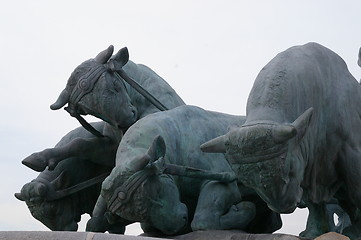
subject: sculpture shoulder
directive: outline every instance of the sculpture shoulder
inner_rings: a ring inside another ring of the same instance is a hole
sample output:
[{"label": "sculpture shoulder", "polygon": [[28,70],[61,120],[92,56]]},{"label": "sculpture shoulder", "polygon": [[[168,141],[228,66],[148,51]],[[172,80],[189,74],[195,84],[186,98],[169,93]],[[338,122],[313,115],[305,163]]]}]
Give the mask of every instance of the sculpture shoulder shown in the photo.
[{"label": "sculpture shoulder", "polygon": [[126,73],[130,76],[134,78],[138,78],[140,77],[144,78],[145,77],[149,78],[150,77],[154,77],[162,79],[159,75],[154,72],[151,68],[143,64],[139,64],[135,63],[134,62],[129,60],[125,66],[123,68]]}]

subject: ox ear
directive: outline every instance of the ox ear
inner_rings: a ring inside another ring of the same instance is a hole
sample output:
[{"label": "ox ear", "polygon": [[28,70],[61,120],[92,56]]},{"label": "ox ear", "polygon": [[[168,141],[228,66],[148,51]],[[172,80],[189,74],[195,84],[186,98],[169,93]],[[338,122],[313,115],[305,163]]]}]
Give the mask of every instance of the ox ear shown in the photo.
[{"label": "ox ear", "polygon": [[125,46],[124,48],[120,49],[114,57],[113,60],[115,60],[117,62],[117,66],[116,66],[117,68],[122,67],[129,61],[129,53],[127,48]]},{"label": "ox ear", "polygon": [[162,137],[158,135],[153,141],[151,145],[145,154],[139,156],[133,160],[130,169],[135,172],[144,169],[147,165],[148,164],[157,160],[160,158],[165,156],[166,146],[163,137]]},{"label": "ox ear", "polygon": [[291,125],[295,127],[297,131],[297,138],[300,139],[303,137],[306,132],[307,128],[309,127],[313,112],[313,108],[312,107],[308,109],[294,121]]},{"label": "ox ear", "polygon": [[154,161],[160,158],[165,156],[166,148],[166,146],[163,137],[162,138],[159,134],[153,141],[151,147],[148,149],[147,154],[149,155],[150,159]]}]

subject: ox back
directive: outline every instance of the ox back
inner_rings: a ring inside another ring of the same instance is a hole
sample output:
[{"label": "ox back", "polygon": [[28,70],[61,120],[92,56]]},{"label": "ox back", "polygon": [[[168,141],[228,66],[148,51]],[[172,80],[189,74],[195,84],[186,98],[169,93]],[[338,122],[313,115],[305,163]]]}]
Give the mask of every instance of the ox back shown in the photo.
[{"label": "ox back", "polygon": [[361,133],[357,130],[361,125],[361,92],[360,85],[348,70],[344,61],[334,52],[316,43],[309,43],[305,45],[293,47],[279,54],[261,70],[257,78],[248,99],[247,110],[247,122],[266,119],[280,123],[290,123],[311,107],[314,109],[309,127],[303,139],[304,144],[303,155],[307,164],[304,180],[302,184],[307,193],[309,199],[313,202],[319,202],[329,200],[335,193],[339,187],[341,173],[337,171],[338,160],[340,160],[340,153],[345,145],[345,141],[350,141],[360,147]]}]

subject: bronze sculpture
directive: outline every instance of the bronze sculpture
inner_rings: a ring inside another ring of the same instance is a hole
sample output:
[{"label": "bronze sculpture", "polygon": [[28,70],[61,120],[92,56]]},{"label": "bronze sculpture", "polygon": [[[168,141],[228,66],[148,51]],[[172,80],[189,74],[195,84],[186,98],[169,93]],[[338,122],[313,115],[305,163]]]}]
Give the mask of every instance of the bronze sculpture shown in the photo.
[{"label": "bronze sculpture", "polygon": [[[126,220],[140,222],[145,232],[159,231],[167,235],[181,234],[189,231],[223,229],[238,229],[259,232],[273,232],[281,226],[280,217],[276,218],[270,210],[261,208],[257,210],[252,202],[242,200],[245,191],[240,192],[237,183],[230,166],[222,154],[203,154],[197,146],[205,140],[222,132],[226,132],[229,127],[238,126],[243,123],[244,117],[236,116],[208,111],[193,106],[185,105],[170,110],[149,115],[135,123],[125,134],[119,146],[116,159],[116,166],[104,182],[102,188],[102,196],[107,206],[107,211]],[[260,211],[258,218],[253,223],[253,230],[248,226],[256,215],[256,211]],[[250,196],[256,197],[253,191]]]},{"label": "bronze sculpture", "polygon": [[[129,62],[127,49],[121,49],[113,58],[113,46],[76,68],[52,109],[59,109],[68,104],[65,109],[83,125],[64,137],[55,148],[36,153],[23,160],[24,164],[37,171],[42,171],[36,179],[26,185],[15,197],[26,202],[33,216],[53,230],[76,230],[80,215],[86,212],[93,215],[87,226],[88,231],[107,231],[115,233],[124,233],[125,226],[134,221],[140,221],[145,232],[159,231],[167,235],[179,234],[194,230],[227,229],[242,229],[248,232],[269,233],[279,229],[282,225],[279,215],[268,208],[265,203],[276,212],[289,213],[297,207],[308,206],[310,213],[307,226],[303,236],[313,237],[332,230],[343,230],[344,226],[332,226],[328,213],[347,210],[353,225],[344,229],[350,237],[359,236],[358,229],[359,222],[357,201],[345,201],[343,191],[347,191],[347,184],[334,182],[330,176],[346,174],[335,170],[336,165],[342,166],[347,173],[351,170],[343,162],[341,145],[347,143],[347,127],[335,124],[341,119],[347,119],[348,128],[354,127],[359,109],[354,103],[351,110],[336,111],[340,105],[350,102],[351,97],[358,97],[359,88],[340,57],[318,44],[311,43],[301,47],[294,47],[280,54],[260,72],[249,98],[246,118],[211,112],[192,106],[180,106],[185,104],[166,82],[148,68]],[[90,114],[105,121],[99,123],[88,123],[80,116]],[[226,134],[202,145],[202,151],[225,152],[228,163],[222,154],[208,154],[200,152],[199,145],[222,134]],[[102,182],[115,165],[115,158],[118,162],[103,185],[102,196],[98,199]],[[328,172],[311,165],[312,161],[321,161],[320,166],[327,166]],[[73,170],[75,166],[84,166],[80,179]],[[336,199],[335,208],[327,211],[328,204]],[[83,202],[83,208],[74,207],[74,202]],[[314,180],[312,170],[320,174]],[[92,197],[86,200],[82,197],[85,193]],[[345,179],[354,184],[353,177]],[[330,186],[321,185],[325,179]],[[325,165],[326,160],[332,161],[331,165]],[[239,179],[234,178],[232,168]],[[263,198],[264,203],[255,192]]]},{"label": "bronze sculpture", "polygon": [[[35,180],[24,186],[21,192],[16,194],[17,198],[26,202],[29,207],[34,211],[42,212],[50,207],[55,208],[62,208],[63,201],[68,201],[74,196],[66,196],[51,200],[39,195],[38,188],[43,188],[38,179],[47,179],[46,187],[52,189],[52,183],[62,172],[66,172],[70,181],[61,184],[62,188],[76,187],[83,182],[96,177],[93,166],[98,164],[104,170],[101,174],[108,173],[115,164],[115,156],[118,145],[126,129],[137,120],[149,114],[160,111],[158,107],[148,100],[123,79],[116,78],[115,71],[132,77],[138,82],[134,84],[141,84],[144,91],[148,91],[165,104],[168,109],[185,104],[172,88],[159,76],[149,68],[140,64],[136,64],[129,60],[128,51],[125,47],[112,57],[113,45],[105,50],[99,53],[94,59],[90,59],[79,65],[71,75],[66,86],[55,103],[50,108],[59,109],[68,103],[66,109],[84,125],[68,134],[59,142],[55,148],[50,148],[33,154],[23,160],[23,164],[37,171],[43,171]],[[100,190],[100,185],[102,178],[97,183],[97,194],[87,200],[90,206],[85,209],[80,206],[62,212],[62,218],[53,215],[51,220],[36,213],[34,217],[41,221],[51,229],[56,230],[76,230],[80,215],[84,213],[91,214]],[[83,171],[89,173],[88,178],[78,179],[74,167],[84,161],[89,163],[89,168]],[[93,114],[105,121],[88,126],[79,114]],[[108,231],[110,226],[105,222],[99,222],[95,229],[87,229],[91,231]],[[124,232],[124,229],[114,229],[114,232]],[[58,169],[57,165],[63,161],[66,161]],[[33,198],[37,199],[37,203],[34,208]],[[87,189],[79,189],[80,194]],[[74,160],[74,166],[70,162]],[[114,109],[109,111],[109,107]]]},{"label": "bronze sculpture", "polygon": [[203,151],[216,152],[225,152],[235,171],[239,173],[240,180],[246,185],[253,188],[267,203],[270,208],[281,213],[292,213],[302,199],[310,209],[309,221],[304,236],[315,237],[329,230],[323,211],[324,204],[334,198],[338,199],[340,205],[350,216],[352,224],[343,231],[353,239],[361,236],[360,228],[361,220],[359,216],[361,187],[359,179],[361,174],[360,155],[360,135],[358,129],[361,113],[361,88],[359,84],[349,72],[345,63],[339,56],[330,50],[316,43],[311,43],[301,46],[293,47],[279,54],[264,67],[257,77],[248,99],[246,121],[244,125],[202,145]]}]

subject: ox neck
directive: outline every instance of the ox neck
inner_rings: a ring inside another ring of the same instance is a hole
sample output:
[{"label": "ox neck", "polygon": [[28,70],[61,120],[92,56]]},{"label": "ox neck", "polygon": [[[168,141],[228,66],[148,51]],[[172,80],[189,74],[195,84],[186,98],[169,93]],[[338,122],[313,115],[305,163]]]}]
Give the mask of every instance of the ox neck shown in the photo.
[{"label": "ox neck", "polygon": [[116,77],[117,77],[119,81],[122,81],[122,79],[129,85],[134,89],[147,100],[151,103],[157,108],[161,111],[165,111],[169,109],[163,105],[160,101],[151,94],[137,82],[130,77],[123,71],[125,70],[119,70],[115,72],[114,73]]}]

